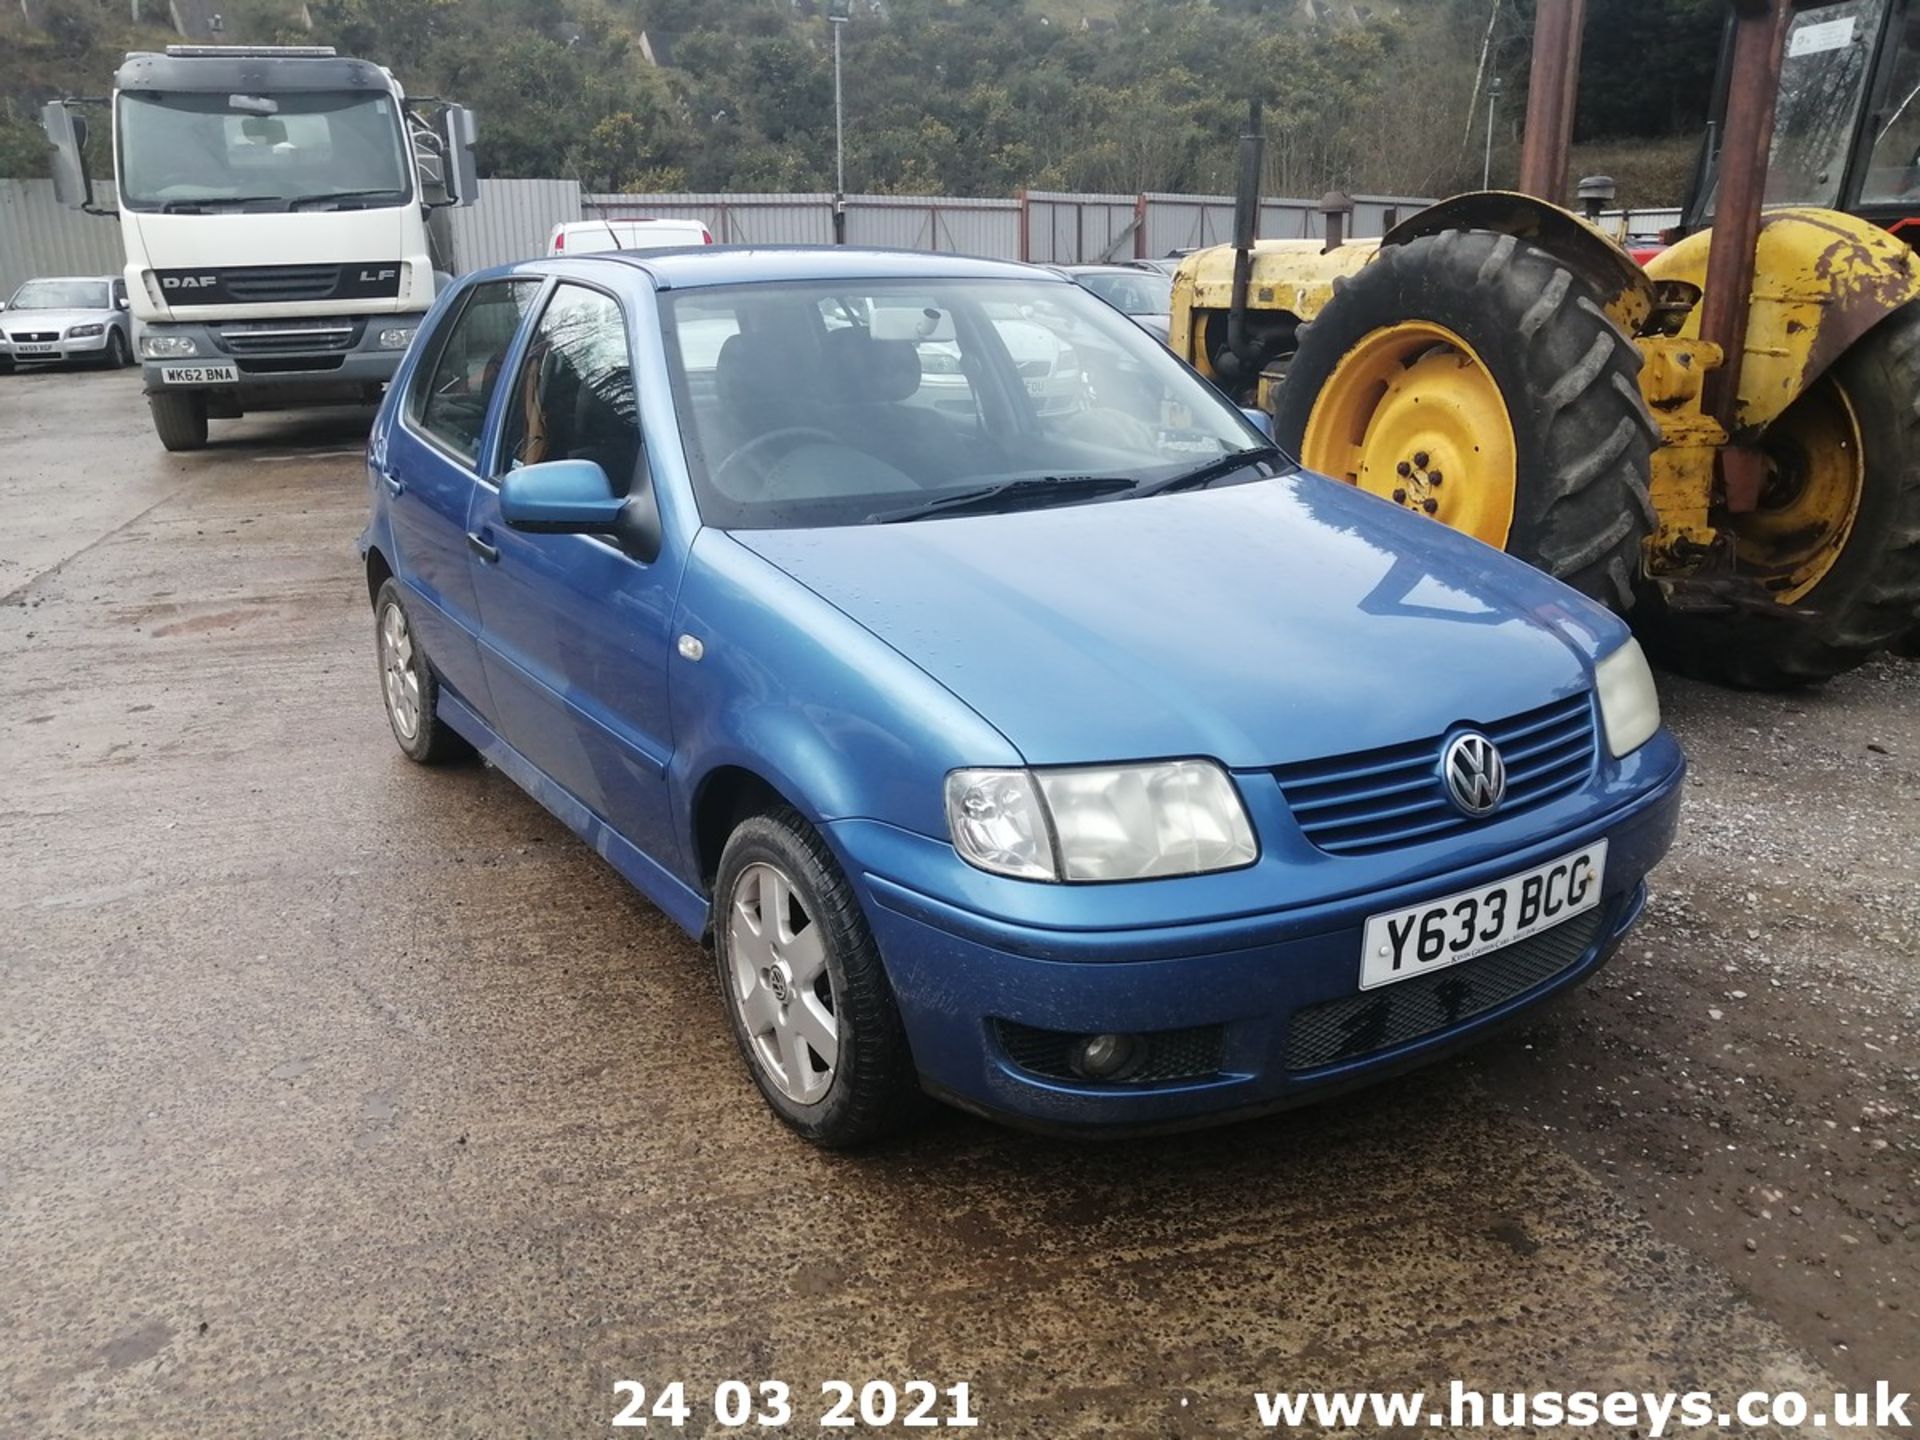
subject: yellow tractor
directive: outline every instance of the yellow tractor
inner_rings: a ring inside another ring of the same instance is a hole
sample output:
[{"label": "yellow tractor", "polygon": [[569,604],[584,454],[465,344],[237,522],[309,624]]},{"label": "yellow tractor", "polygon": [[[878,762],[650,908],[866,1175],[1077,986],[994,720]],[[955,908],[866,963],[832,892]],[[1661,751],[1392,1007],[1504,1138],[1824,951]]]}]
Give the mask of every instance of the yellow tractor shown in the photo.
[{"label": "yellow tractor", "polygon": [[[1775,688],[1822,680],[1857,665],[1920,622],[1920,265],[1904,241],[1868,220],[1822,207],[1771,205],[1793,194],[1800,172],[1874,164],[1897,111],[1920,107],[1920,55],[1903,71],[1905,0],[1731,0],[1719,151],[1704,151],[1701,189],[1712,225],[1649,257],[1645,266],[1590,222],[1543,199],[1564,195],[1584,0],[1539,0],[1520,193],[1470,193],[1440,202],[1372,240],[1342,243],[1339,197],[1329,197],[1326,241],[1254,241],[1260,158],[1258,116],[1243,141],[1235,243],[1189,256],[1175,277],[1171,345],[1240,400],[1270,413],[1276,438],[1309,465],[1520,556],[1630,615],[1649,647],[1675,668],[1734,685]],[[1920,152],[1896,158],[1920,192]]]}]

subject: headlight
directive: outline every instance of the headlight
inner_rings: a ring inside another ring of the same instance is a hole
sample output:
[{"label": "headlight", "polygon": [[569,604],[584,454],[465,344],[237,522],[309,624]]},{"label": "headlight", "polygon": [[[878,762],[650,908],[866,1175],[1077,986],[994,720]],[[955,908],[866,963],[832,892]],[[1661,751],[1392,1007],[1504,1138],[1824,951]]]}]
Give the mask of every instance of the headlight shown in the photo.
[{"label": "headlight", "polygon": [[405,349],[410,344],[415,332],[414,327],[385,329],[379,333],[377,341],[378,348],[392,350]]},{"label": "headlight", "polygon": [[99,336],[104,333],[105,327],[104,323],[92,323],[74,326],[69,328],[66,333],[68,338],[81,338]]},{"label": "headlight", "polygon": [[140,346],[143,356],[154,359],[188,357],[197,355],[196,341],[190,336],[150,333],[142,337]]},{"label": "headlight", "polygon": [[960,856],[983,870],[1023,878],[1080,882],[1155,878],[1232,869],[1251,863],[1258,854],[1251,826],[1232,780],[1212,761],[1186,760],[1141,765],[1020,770],[961,770],[947,776],[946,801],[950,831]]},{"label": "headlight", "polygon": [[1631,638],[1596,665],[1595,683],[1610,754],[1616,758],[1624,757],[1651,738],[1660,727],[1659,699],[1651,671],[1640,645]]}]

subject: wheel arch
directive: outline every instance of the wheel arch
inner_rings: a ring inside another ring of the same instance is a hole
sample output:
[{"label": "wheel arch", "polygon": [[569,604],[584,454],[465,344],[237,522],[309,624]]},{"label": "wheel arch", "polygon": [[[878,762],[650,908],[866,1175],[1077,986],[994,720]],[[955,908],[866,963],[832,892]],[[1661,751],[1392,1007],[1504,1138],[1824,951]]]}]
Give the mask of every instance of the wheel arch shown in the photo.
[{"label": "wheel arch", "polygon": [[1449,230],[1483,230],[1527,240],[1545,249],[1594,291],[1608,315],[1630,335],[1636,333],[1652,311],[1654,289],[1651,279],[1624,248],[1567,210],[1529,195],[1500,191],[1469,192],[1444,199],[1391,228],[1379,243],[1383,249]]},{"label": "wheel arch", "polygon": [[393,577],[395,572],[382,551],[377,544],[368,546],[365,557],[365,576],[370,604],[376,602],[381,587],[385,581]]},{"label": "wheel arch", "polygon": [[757,771],[742,764],[729,762],[713,766],[694,782],[689,813],[689,850],[700,885],[710,892],[728,838],[744,818],[784,805],[804,815],[804,807]]}]

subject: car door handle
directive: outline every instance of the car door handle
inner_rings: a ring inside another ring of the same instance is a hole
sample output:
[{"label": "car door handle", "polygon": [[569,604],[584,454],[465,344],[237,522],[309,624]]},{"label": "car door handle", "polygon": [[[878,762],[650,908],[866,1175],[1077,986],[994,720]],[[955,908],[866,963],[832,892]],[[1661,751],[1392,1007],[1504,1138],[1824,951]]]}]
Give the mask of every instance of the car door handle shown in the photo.
[{"label": "car door handle", "polygon": [[485,561],[490,563],[499,561],[499,548],[488,542],[479,533],[468,532],[466,538],[470,549]]},{"label": "car door handle", "polygon": [[405,484],[397,474],[384,468],[380,468],[379,473],[390,494],[397,497],[403,494],[405,490]]}]

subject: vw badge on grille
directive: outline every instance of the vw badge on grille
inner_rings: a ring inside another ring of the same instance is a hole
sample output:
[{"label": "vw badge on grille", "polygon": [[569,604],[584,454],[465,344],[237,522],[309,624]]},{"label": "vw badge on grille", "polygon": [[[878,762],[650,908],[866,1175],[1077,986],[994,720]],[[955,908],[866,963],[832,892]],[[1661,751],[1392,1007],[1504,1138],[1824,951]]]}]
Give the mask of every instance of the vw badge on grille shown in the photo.
[{"label": "vw badge on grille", "polygon": [[1499,806],[1506,792],[1506,768],[1500,753],[1491,740],[1477,732],[1469,731],[1459,735],[1448,744],[1443,757],[1443,773],[1448,792],[1454,804],[1466,815],[1477,818],[1490,814]]}]

